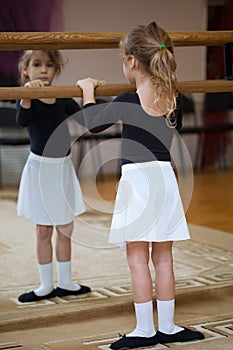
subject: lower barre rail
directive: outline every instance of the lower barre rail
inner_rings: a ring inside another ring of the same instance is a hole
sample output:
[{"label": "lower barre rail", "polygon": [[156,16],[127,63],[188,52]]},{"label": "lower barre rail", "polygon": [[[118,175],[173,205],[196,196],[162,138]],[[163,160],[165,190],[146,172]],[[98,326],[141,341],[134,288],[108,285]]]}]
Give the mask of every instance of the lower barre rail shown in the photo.
[{"label": "lower barre rail", "polygon": [[[82,97],[82,90],[77,86],[53,86],[48,87],[33,88],[21,87],[0,87],[0,100],[15,100],[25,98],[31,99],[46,98],[63,98]],[[203,93],[226,92],[233,92],[233,80],[204,80],[202,81],[184,81],[178,83],[178,88],[181,93]],[[96,96],[115,96],[121,93],[126,92],[135,92],[135,87],[129,84],[106,84],[96,88]]]}]

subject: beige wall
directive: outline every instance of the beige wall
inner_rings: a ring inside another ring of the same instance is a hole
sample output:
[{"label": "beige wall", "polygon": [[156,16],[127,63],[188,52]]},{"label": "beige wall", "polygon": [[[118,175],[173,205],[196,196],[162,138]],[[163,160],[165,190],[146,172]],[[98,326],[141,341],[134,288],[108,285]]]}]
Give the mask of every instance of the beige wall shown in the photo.
[{"label": "beige wall", "polygon": [[[96,1],[92,0],[64,0],[64,31],[85,31],[89,32],[104,31],[129,31],[131,27],[139,23],[143,24],[155,20],[168,31],[201,31],[206,30],[206,16],[207,11],[206,4],[207,0],[103,0]],[[79,79],[88,76],[98,77],[105,80],[110,83],[114,83],[125,82],[121,67],[121,60],[118,49],[110,49],[108,50],[64,50],[63,55],[68,58],[68,62],[62,75],[57,83],[62,84],[73,84]],[[195,48],[176,48],[176,55],[178,66],[178,76],[179,80],[196,80],[205,78],[205,47],[197,47]]]},{"label": "beige wall", "polygon": [[[207,9],[207,0],[101,0],[97,1],[91,0],[64,0],[64,31],[85,32],[114,32],[129,31],[134,25],[141,24],[145,24],[155,20],[159,24],[167,31],[202,31],[206,30]],[[79,79],[90,76],[105,80],[109,83],[124,83],[126,81],[122,72],[122,65],[120,53],[118,49],[104,50],[63,50],[63,55],[68,61],[61,76],[56,83],[59,85],[70,85],[75,83]],[[178,67],[177,71],[179,80],[200,80],[205,79],[206,62],[205,57],[205,47],[186,48],[177,47],[175,51]],[[119,140],[109,141],[107,145],[102,143],[100,152],[103,163],[109,159],[118,159],[120,152]],[[116,160],[105,165],[105,172],[112,173],[119,170],[118,161]],[[193,157],[196,140],[195,136],[187,138],[187,146],[191,154],[191,159]],[[95,157],[90,159],[85,167],[84,173],[90,173],[95,172],[92,162]],[[202,94],[194,95],[197,109],[201,109],[202,101]],[[74,151],[73,159],[75,164],[77,160],[77,156]]]},{"label": "beige wall", "polygon": [[[64,31],[87,32],[100,32],[129,31],[134,25],[141,24],[145,24],[155,20],[159,24],[168,31],[202,31],[206,30],[207,9],[207,0],[101,0],[97,1],[91,0],[64,0]],[[126,82],[122,72],[122,64],[119,49],[110,49],[108,50],[64,50],[63,55],[68,61],[63,73],[56,84],[63,85],[70,85],[75,83],[78,79],[90,76],[105,80],[109,83],[122,83]],[[205,57],[205,47],[177,47],[175,51],[178,67],[177,71],[179,80],[200,80],[205,79],[206,62]],[[108,145],[101,147],[101,153],[103,161],[112,157],[114,159],[119,158],[119,141],[109,141]],[[195,145],[197,140],[195,136],[187,137],[187,146],[193,159]],[[114,162],[110,165],[105,164],[105,172],[115,172],[118,167]],[[199,94],[194,96],[197,109],[201,109],[202,103],[202,95]],[[90,160],[86,168],[87,172],[92,172],[93,166]],[[78,158],[74,155],[74,162]]]}]

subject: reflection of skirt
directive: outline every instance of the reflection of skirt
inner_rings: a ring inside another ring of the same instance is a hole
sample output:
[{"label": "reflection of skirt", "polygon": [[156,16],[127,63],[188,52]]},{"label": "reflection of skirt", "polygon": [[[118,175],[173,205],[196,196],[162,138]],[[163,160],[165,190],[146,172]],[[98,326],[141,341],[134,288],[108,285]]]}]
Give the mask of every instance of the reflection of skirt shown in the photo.
[{"label": "reflection of skirt", "polygon": [[30,153],[22,174],[19,191],[18,202],[18,215],[23,216],[38,224],[45,225],[59,225],[66,224],[74,220],[75,216],[84,212],[85,208],[79,183],[70,156],[62,158],[48,158],[39,156],[33,153]]},{"label": "reflection of skirt", "polygon": [[119,183],[114,210],[109,239],[109,243],[115,244],[120,246],[124,245],[128,241],[140,241],[157,242],[181,240],[189,239],[190,237],[175,175],[170,162],[153,161],[151,162],[128,164],[122,166],[122,175]]}]

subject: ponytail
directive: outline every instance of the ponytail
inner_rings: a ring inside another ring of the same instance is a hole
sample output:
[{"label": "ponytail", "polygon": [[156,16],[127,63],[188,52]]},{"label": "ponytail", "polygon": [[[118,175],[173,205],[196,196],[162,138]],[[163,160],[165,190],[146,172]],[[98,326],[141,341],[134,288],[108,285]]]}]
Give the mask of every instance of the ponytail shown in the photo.
[{"label": "ponytail", "polygon": [[173,54],[165,45],[161,44],[159,48],[151,59],[150,64],[151,80],[153,84],[155,93],[155,98],[154,102],[158,105],[159,109],[164,109],[164,106],[167,111],[166,115],[169,126],[175,126],[176,124],[174,120],[174,110],[176,109],[177,87],[177,77],[175,72],[176,70],[176,62]]},{"label": "ponytail", "polygon": [[134,55],[138,61],[141,68],[149,76],[154,87],[154,101],[160,110],[162,111],[166,110],[166,116],[168,125],[174,127],[176,123],[174,116],[174,110],[176,109],[177,87],[176,66],[176,62],[174,57],[173,46],[172,42],[168,34],[159,26],[154,21],[145,26],[141,25],[136,27],[121,41],[120,45],[125,55]]}]

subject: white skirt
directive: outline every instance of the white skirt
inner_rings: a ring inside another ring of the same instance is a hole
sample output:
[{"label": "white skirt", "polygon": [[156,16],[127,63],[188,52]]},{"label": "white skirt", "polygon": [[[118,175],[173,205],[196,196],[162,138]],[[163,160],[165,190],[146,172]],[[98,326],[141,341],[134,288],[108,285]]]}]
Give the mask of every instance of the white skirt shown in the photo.
[{"label": "white skirt", "polygon": [[176,178],[170,162],[154,161],[151,162],[128,164],[122,166],[122,175],[119,183],[113,215],[109,239],[109,243],[121,246],[125,246],[126,242],[136,241],[159,242],[181,240],[185,240],[190,238],[189,232],[185,216]]},{"label": "white skirt", "polygon": [[37,224],[46,225],[61,225],[69,223],[73,221],[75,217],[85,211],[85,207],[79,182],[72,163],[70,155],[63,158],[48,158],[37,155],[31,152],[23,170],[19,190],[17,210],[19,216],[23,216],[26,218],[31,220]]}]

